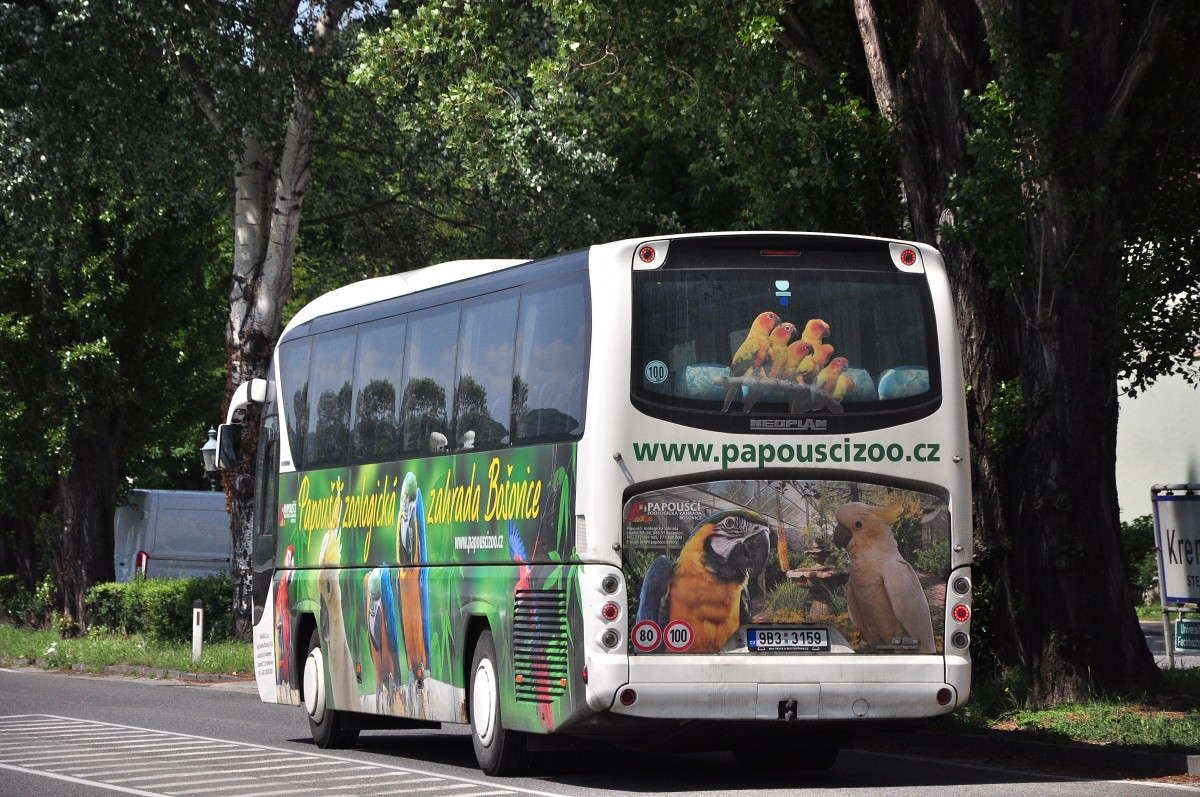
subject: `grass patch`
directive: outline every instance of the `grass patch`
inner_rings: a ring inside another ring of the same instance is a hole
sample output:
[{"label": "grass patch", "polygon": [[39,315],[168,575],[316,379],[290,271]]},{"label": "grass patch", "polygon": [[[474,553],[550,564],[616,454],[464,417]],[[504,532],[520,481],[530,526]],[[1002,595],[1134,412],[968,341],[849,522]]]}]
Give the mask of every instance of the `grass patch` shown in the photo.
[{"label": "grass patch", "polygon": [[193,663],[191,644],[153,641],[142,635],[94,634],[84,638],[62,639],[53,630],[18,628],[6,623],[0,623],[0,659],[25,662],[37,662],[47,669],[68,669],[76,665],[94,671],[110,665],[129,665],[155,670],[175,670],[213,674],[247,674],[252,672],[252,652],[250,644],[242,642],[204,643],[201,660]]},{"label": "grass patch", "polygon": [[1149,747],[1166,750],[1194,750],[1200,748],[1200,711],[1170,712],[1135,704],[1105,703],[1065,705],[1039,711],[1016,711],[1009,720],[1020,730],[1047,737],[1132,747]]},{"label": "grass patch", "polygon": [[947,732],[962,731],[1006,730],[1049,741],[1074,741],[1167,751],[1196,751],[1200,746],[1200,668],[1163,670],[1162,695],[1158,698],[1098,701],[1082,704],[1070,704],[1034,711],[1025,709],[1024,675],[1018,670],[1011,670],[998,679],[975,682],[967,705],[938,724]]}]

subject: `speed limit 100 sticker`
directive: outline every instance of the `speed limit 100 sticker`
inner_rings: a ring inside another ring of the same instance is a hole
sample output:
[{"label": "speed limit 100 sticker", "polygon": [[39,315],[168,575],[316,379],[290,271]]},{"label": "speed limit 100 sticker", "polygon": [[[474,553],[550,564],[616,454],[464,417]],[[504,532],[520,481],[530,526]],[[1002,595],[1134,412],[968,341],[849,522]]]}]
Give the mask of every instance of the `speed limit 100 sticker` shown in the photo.
[{"label": "speed limit 100 sticker", "polygon": [[644,620],[637,623],[632,630],[632,644],[637,651],[645,653],[653,651],[659,646],[662,636],[660,627],[654,622],[650,620]]},{"label": "speed limit 100 sticker", "polygon": [[690,648],[694,639],[694,632],[692,627],[688,622],[676,620],[668,624],[664,630],[663,634],[666,646],[671,652],[684,652]]}]

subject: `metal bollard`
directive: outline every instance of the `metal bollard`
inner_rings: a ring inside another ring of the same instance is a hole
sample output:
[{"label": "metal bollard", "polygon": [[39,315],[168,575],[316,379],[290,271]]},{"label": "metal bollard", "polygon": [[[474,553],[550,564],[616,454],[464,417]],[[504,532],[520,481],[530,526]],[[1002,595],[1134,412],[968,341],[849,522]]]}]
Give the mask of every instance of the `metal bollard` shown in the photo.
[{"label": "metal bollard", "polygon": [[195,600],[193,606],[192,650],[192,657],[193,663],[200,660],[202,653],[203,627],[203,602],[200,600]]}]

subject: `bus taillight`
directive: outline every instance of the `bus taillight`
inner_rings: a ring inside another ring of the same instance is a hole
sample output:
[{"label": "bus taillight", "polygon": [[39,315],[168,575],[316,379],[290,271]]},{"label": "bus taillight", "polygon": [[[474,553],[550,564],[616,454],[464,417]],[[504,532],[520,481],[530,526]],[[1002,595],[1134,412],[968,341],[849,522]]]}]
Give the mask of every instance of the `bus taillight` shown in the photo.
[{"label": "bus taillight", "polygon": [[970,608],[965,604],[957,604],[952,611],[952,616],[955,621],[961,623],[965,623],[970,619],[971,613]]},{"label": "bus taillight", "polygon": [[620,606],[616,603],[611,601],[604,604],[601,611],[601,614],[604,620],[611,622],[617,620],[620,614]]},{"label": "bus taillight", "polygon": [[135,563],[134,569],[135,573],[139,573],[144,577],[147,575],[148,555],[144,550],[136,552]]},{"label": "bus taillight", "polygon": [[937,691],[936,699],[938,704],[944,706],[950,704],[953,698],[953,692],[948,688],[942,688]]}]

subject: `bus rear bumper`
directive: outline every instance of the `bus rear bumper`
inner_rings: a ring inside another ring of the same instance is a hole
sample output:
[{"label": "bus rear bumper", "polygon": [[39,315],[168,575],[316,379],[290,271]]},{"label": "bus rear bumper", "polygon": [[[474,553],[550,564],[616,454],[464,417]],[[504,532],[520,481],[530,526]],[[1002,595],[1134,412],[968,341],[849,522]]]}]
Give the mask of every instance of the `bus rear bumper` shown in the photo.
[{"label": "bus rear bumper", "polygon": [[611,710],[615,714],[632,717],[683,720],[699,719],[744,721],[761,720],[796,720],[845,721],[931,718],[950,713],[958,701],[957,689],[946,683],[832,683],[788,684],[724,683],[719,685],[687,683],[636,683],[620,688]]}]

